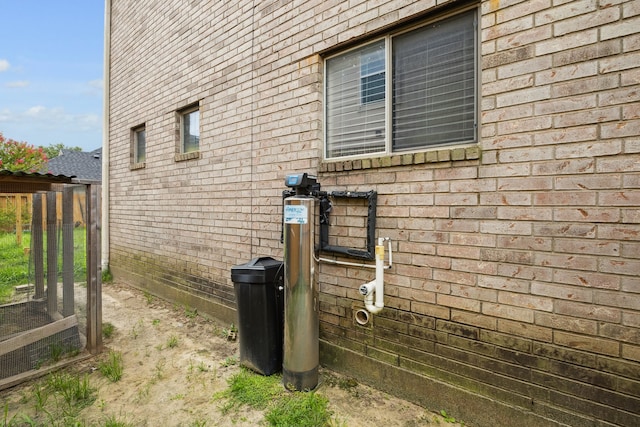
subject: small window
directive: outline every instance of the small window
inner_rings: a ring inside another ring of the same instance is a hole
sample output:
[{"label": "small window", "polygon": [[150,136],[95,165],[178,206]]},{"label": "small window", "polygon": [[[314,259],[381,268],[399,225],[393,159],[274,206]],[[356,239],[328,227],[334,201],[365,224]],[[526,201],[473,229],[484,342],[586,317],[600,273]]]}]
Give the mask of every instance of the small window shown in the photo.
[{"label": "small window", "polygon": [[137,128],[133,130],[133,161],[137,164],[145,162],[146,158],[146,128],[143,126]]},{"label": "small window", "polygon": [[199,108],[198,106],[194,106],[180,112],[180,152],[185,154],[199,151],[200,127],[200,121]]}]

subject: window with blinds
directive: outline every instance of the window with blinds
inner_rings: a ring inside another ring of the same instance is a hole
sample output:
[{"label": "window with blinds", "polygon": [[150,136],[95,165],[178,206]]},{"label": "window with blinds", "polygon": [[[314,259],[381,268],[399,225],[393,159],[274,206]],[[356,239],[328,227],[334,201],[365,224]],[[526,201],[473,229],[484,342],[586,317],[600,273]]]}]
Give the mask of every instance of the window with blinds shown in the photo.
[{"label": "window with blinds", "polygon": [[402,34],[390,35],[385,38],[327,59],[326,66],[325,117],[326,121],[325,152],[326,158],[417,150],[434,146],[476,141],[476,103],[477,47],[476,10],[472,10]]}]

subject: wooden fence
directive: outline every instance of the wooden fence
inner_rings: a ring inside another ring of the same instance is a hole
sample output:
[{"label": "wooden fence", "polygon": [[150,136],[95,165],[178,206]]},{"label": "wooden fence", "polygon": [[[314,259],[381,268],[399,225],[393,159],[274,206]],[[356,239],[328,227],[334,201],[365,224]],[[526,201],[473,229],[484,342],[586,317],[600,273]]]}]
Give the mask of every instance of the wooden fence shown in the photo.
[{"label": "wooden fence", "polygon": [[[16,240],[18,244],[22,244],[22,232],[30,230],[31,225],[33,198],[33,193],[22,194],[10,193],[2,193],[0,196],[0,218],[2,218],[0,225],[0,231],[5,232],[16,232]],[[73,198],[73,221],[75,226],[86,226],[86,196],[84,187],[77,187],[77,191],[74,191]],[[62,193],[57,192],[56,215],[58,224],[62,221]],[[46,213],[46,198],[42,208]],[[43,227],[47,225],[43,221]],[[9,221],[12,217],[13,221]]]}]

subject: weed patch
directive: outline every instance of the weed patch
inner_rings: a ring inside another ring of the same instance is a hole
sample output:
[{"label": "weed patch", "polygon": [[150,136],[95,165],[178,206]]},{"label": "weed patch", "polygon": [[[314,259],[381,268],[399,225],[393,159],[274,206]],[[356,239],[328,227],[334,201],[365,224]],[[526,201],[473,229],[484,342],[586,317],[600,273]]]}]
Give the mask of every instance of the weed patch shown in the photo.
[{"label": "weed patch", "polygon": [[312,427],[329,425],[332,413],[328,409],[328,399],[325,397],[313,392],[294,392],[269,409],[265,414],[265,419],[270,426]]},{"label": "weed patch", "polygon": [[104,338],[108,339],[112,337],[114,333],[116,328],[115,327],[112,323],[108,322],[104,322],[102,326],[102,334]]},{"label": "weed patch", "polygon": [[107,357],[107,359],[99,363],[98,368],[101,374],[108,378],[112,382],[116,382],[120,380],[123,374],[123,368],[122,355],[120,352],[110,351]]},{"label": "weed patch", "polygon": [[225,403],[221,408],[222,413],[238,412],[242,407],[247,406],[253,409],[265,411],[265,421],[271,426],[314,427],[331,425],[332,412],[328,410],[328,399],[314,392],[287,392],[281,384],[281,375],[264,376],[256,374],[242,367],[239,372],[228,380],[229,388],[222,392],[215,394],[215,398],[227,399]]}]

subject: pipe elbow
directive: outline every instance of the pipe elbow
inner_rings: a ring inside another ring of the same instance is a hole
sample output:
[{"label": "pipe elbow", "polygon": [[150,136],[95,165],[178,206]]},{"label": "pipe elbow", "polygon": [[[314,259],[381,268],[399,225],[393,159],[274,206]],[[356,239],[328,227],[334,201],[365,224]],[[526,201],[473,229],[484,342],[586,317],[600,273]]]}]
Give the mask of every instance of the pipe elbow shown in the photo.
[{"label": "pipe elbow", "polygon": [[376,280],[363,284],[359,287],[359,290],[360,294],[366,297],[370,296],[374,292],[376,285]]},{"label": "pipe elbow", "polygon": [[384,306],[384,305],[381,306],[377,304],[365,304],[365,306],[366,310],[372,314],[377,314],[381,312],[383,310]]}]

